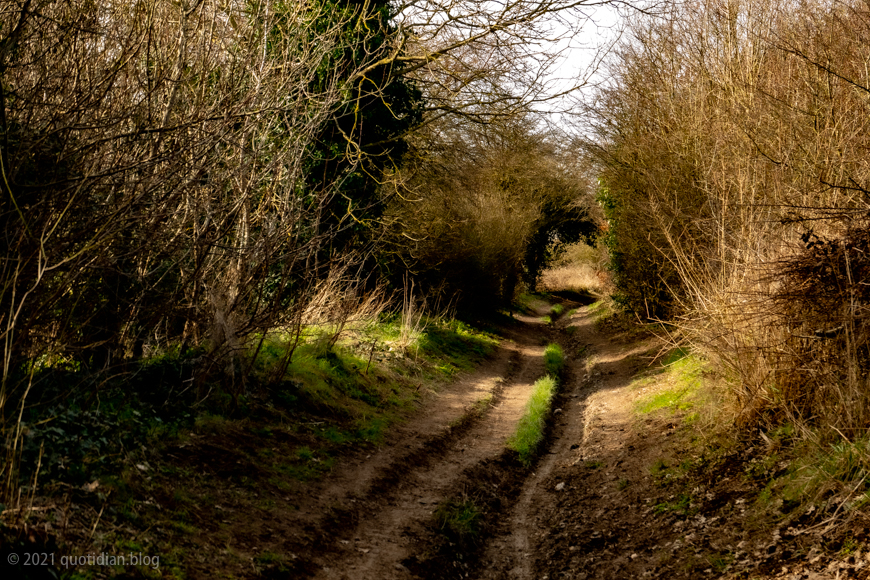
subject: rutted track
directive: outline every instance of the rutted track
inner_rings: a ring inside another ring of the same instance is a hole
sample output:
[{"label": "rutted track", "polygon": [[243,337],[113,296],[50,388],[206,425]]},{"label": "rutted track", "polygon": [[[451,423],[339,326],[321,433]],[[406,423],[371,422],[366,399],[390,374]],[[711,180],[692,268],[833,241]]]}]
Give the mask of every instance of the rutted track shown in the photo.
[{"label": "rutted track", "polygon": [[[377,499],[366,500],[366,514],[353,529],[345,529],[336,536],[339,548],[315,577],[324,579],[389,578],[406,578],[408,573],[401,564],[406,558],[417,554],[429,545],[429,525],[433,508],[451,493],[457,480],[470,468],[500,455],[522,414],[534,381],[543,373],[543,344],[520,344],[513,342],[505,347],[513,351],[512,360],[516,361],[516,370],[511,377],[502,382],[489,410],[460,435],[441,442],[440,451],[428,446],[429,456],[405,463],[406,469],[393,483],[389,491],[384,490]],[[539,332],[532,332],[532,336],[539,337]]]},{"label": "rutted track", "polygon": [[[502,346],[497,356],[474,374],[458,382],[428,402],[418,419],[396,430],[390,442],[374,454],[344,468],[309,494],[310,500],[296,517],[302,530],[297,538],[295,552],[299,557],[296,570],[316,579],[407,578],[409,573],[402,562],[430,549],[437,541],[431,530],[432,513],[438,503],[450,496],[469,471],[500,456],[524,409],[534,383],[543,373],[543,354],[547,331],[536,318],[521,319]],[[490,397],[488,408],[481,409],[476,403]]]},{"label": "rutted track", "polygon": [[[638,578],[745,578],[753,569],[760,578],[817,578],[821,580],[870,577],[870,558],[836,556],[828,565],[812,552],[794,552],[800,541],[783,548],[778,528],[772,545],[769,531],[748,527],[745,512],[732,506],[756,497],[759,491],[740,477],[745,463],[730,459],[721,467],[729,473],[700,474],[689,480],[699,515],[668,513],[677,489],[666,487],[649,469],[663,458],[673,464],[686,450],[692,436],[689,427],[682,428],[666,416],[641,418],[633,411],[646,388],[632,387],[632,381],[659,352],[660,344],[646,333],[634,333],[620,323],[604,329],[596,328],[594,311],[584,308],[559,324],[574,327],[560,337],[569,364],[538,461],[531,470],[522,467],[505,445],[523,411],[533,382],[543,374],[542,351],[552,331],[531,318],[513,329],[498,359],[455,387],[468,404],[485,392],[493,395],[490,410],[466,414],[434,405],[435,414],[421,413],[421,423],[410,425],[381,454],[390,460],[380,465],[367,460],[365,469],[348,468],[345,478],[363,474],[357,486],[345,484],[338,508],[331,509],[309,529],[305,567],[295,568],[317,579],[532,580]],[[469,498],[484,516],[483,531],[476,541],[451,543],[432,529],[432,510],[445,499]],[[433,430],[433,416],[442,421],[451,416],[455,428]],[[731,455],[751,458],[754,446]],[[403,452],[403,437],[419,442]],[[342,491],[332,483],[332,498]],[[784,531],[797,538],[802,532]],[[727,559],[735,553],[743,560]]]},{"label": "rutted track", "polygon": [[[568,367],[563,388],[554,403],[555,414],[552,418],[546,449],[518,492],[516,501],[501,513],[499,530],[487,544],[477,567],[469,577],[489,580],[573,577],[590,577],[575,568],[567,576],[553,574],[550,543],[552,536],[567,525],[568,521],[552,521],[559,516],[559,496],[596,483],[584,478],[572,480],[564,476],[571,467],[576,471],[584,462],[605,459],[614,445],[621,446],[624,437],[601,434],[600,418],[605,401],[627,399],[620,389],[636,372],[641,363],[636,357],[650,349],[649,341],[628,345],[595,330],[594,314],[584,309],[571,321],[577,331],[571,337],[572,347],[568,348]],[[619,415],[615,430],[623,431],[627,425],[625,415]],[[620,577],[605,573],[598,578]]]}]

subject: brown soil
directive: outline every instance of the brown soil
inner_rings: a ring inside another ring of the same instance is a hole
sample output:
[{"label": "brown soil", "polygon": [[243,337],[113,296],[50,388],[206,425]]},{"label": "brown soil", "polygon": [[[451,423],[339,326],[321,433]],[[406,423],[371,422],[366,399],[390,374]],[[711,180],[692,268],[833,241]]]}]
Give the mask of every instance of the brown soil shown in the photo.
[{"label": "brown soil", "polygon": [[[755,434],[742,434],[722,445],[674,413],[638,415],[634,403],[657,388],[655,381],[640,389],[631,383],[660,355],[661,342],[617,317],[602,326],[587,306],[549,326],[539,320],[550,306],[542,302],[533,304],[536,316],[519,316],[497,353],[474,372],[423,398],[417,415],[393,429],[382,446],[347,453],[336,467],[319,481],[282,486],[266,480],[255,459],[263,444],[253,425],[238,424],[213,436],[193,435],[168,449],[165,457],[188,474],[185,485],[196,487],[194,494],[144,464],[129,476],[147,480],[150,496],[139,515],[151,524],[147,533],[155,542],[170,541],[185,554],[184,578],[421,579],[551,580],[562,579],[711,578],[870,579],[870,560],[863,551],[870,541],[870,523],[857,512],[844,519],[833,496],[825,508],[803,512],[755,507],[765,481],[745,477],[748,469],[770,454]],[[543,349],[552,340],[562,343],[568,363],[538,462],[529,469],[505,446],[522,414],[534,382],[544,374]],[[472,501],[481,516],[475,536],[455,537],[436,528],[433,513],[447,501]],[[82,543],[90,541],[103,513],[94,490],[78,490],[77,502],[88,509],[66,511],[81,520]],[[300,444],[285,432],[272,437],[277,455]],[[691,463],[674,478],[653,466],[672,467]],[[165,526],[190,526],[183,535],[164,533]],[[177,513],[189,513],[187,522],[166,519]],[[565,298],[565,309],[581,306]],[[111,525],[103,518],[100,531]]]},{"label": "brown soil", "polygon": [[[662,347],[655,338],[629,330],[630,326],[599,328],[587,308],[557,324],[563,331],[542,327],[536,318],[522,318],[497,359],[432,402],[421,422],[408,424],[396,439],[417,441],[416,448],[383,448],[376,463],[350,469],[328,487],[333,497],[357,498],[351,517],[331,529],[331,536],[308,554],[312,577],[325,579],[448,578],[508,579],[715,578],[869,578],[870,565],[861,552],[843,553],[844,541],[866,542],[868,530],[856,519],[832,532],[817,517],[791,518],[789,527],[779,530],[777,520],[746,508],[757,500],[760,486],[741,475],[764,450],[751,446],[751,438],[729,443],[725,456],[705,465],[699,458],[706,452],[696,427],[685,427],[677,415],[638,416],[634,402],[648,393],[630,385],[635,377],[648,368]],[[566,350],[569,366],[547,436],[547,447],[532,470],[521,466],[504,445],[521,414],[532,383],[542,374],[542,349],[548,338],[561,341]],[[434,529],[432,513],[443,501],[456,498],[472,500],[485,518],[480,536],[469,540],[446,537]],[[651,471],[653,464],[674,466],[687,459],[698,460],[698,467],[673,483]],[[492,407],[452,430],[446,426],[485,393],[493,393]],[[370,474],[354,484],[354,473]]]},{"label": "brown soil", "polygon": [[[641,418],[634,410],[636,400],[648,393],[629,384],[659,354],[660,342],[614,329],[597,329],[588,312],[582,312],[569,322],[577,328],[570,340],[574,356],[568,382],[554,417],[549,449],[524,483],[516,501],[500,516],[498,533],[489,541],[471,577],[484,579],[745,578],[832,579],[870,578],[870,558],[866,552],[845,549],[847,545],[866,545],[868,537],[867,519],[859,514],[847,520],[830,517],[838,504],[832,504],[827,516],[812,513],[786,518],[782,512],[772,516],[754,506],[764,485],[745,478],[746,469],[769,453],[748,437],[728,443],[726,455],[709,464],[703,461],[705,436],[695,427],[682,426],[680,418],[672,414]],[[687,460],[698,463],[677,481],[653,475],[652,465],[673,466]],[[688,500],[684,510],[678,502]]]},{"label": "brown soil", "polygon": [[[354,518],[336,530],[331,542],[316,546],[322,552],[307,555],[320,568],[312,577],[321,579],[390,578],[407,578],[410,573],[405,565],[433,545],[432,514],[438,504],[453,494],[465,471],[502,456],[506,444],[523,412],[534,381],[543,376],[543,352],[548,332],[536,318],[519,316],[519,329],[508,330],[509,339],[503,342],[498,357],[473,375],[459,381],[444,393],[433,396],[418,421],[409,422],[395,436],[403,445],[388,445],[357,468],[346,470],[325,491],[332,497],[352,498]],[[488,409],[474,405],[489,396]]]}]

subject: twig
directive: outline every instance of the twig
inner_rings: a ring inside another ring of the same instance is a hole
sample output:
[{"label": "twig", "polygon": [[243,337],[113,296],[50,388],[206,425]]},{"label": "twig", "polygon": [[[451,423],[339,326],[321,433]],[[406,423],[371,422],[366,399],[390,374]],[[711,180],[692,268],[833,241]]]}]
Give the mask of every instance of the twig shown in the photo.
[{"label": "twig", "polygon": [[89,537],[89,540],[92,539],[95,533],[97,527],[101,518],[103,512],[105,508],[106,503],[103,503],[103,504],[95,522],[94,523],[92,530]]},{"label": "twig", "polygon": [[377,340],[373,340],[371,348],[370,353],[364,373],[367,376],[368,371],[372,360],[374,351],[377,344]]}]

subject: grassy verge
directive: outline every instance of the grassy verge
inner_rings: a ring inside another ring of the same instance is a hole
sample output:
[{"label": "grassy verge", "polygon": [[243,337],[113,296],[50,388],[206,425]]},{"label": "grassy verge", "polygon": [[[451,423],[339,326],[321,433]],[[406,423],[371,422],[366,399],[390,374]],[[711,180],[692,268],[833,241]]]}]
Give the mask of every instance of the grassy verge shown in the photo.
[{"label": "grassy verge", "polygon": [[686,455],[697,454],[701,459],[688,457],[663,468],[655,466],[652,470],[657,477],[679,480],[692,473],[714,469],[744,446],[740,478],[757,495],[750,508],[759,521],[782,522],[809,518],[809,514],[823,514],[832,521],[851,516],[870,507],[870,436],[861,433],[848,439],[843,433],[805,425],[801,430],[790,423],[773,421],[760,427],[757,435],[748,440],[738,437],[726,427],[730,419],[722,417],[724,406],[715,388],[705,385],[710,372],[707,361],[682,349],[675,349],[664,360],[659,370],[635,383],[635,389],[648,391],[636,400],[635,411],[640,415],[654,415],[676,421],[688,427],[695,445],[688,445]]},{"label": "grassy verge", "polygon": [[864,436],[852,441],[842,440],[827,444],[799,439],[790,425],[785,425],[765,433],[767,445],[764,455],[748,465],[744,471],[744,478],[763,488],[758,495],[756,507],[769,515],[788,518],[794,515],[799,516],[811,509],[820,513],[830,513],[832,518],[838,515],[845,518],[857,511],[867,511],[870,501],[870,437]]},{"label": "grassy verge", "polygon": [[[290,336],[278,333],[268,336],[247,354],[251,371],[240,384],[196,377],[195,359],[203,353],[157,356],[116,377],[91,376],[78,369],[48,369],[37,377],[53,402],[30,407],[25,418],[25,439],[23,480],[33,481],[35,465],[39,465],[37,505],[56,506],[28,515],[30,526],[66,521],[55,552],[70,555],[127,550],[133,537],[147,554],[162,554],[161,571],[164,577],[184,577],[182,571],[198,559],[193,537],[205,535],[214,543],[229,542],[232,517],[223,506],[234,506],[231,513],[269,514],[292,509],[292,496],[309,482],[328,474],[344,456],[380,445],[391,426],[416,412],[423,394],[482,361],[497,345],[496,337],[455,320],[422,319],[410,333],[397,316],[386,316],[330,342],[318,328],[307,328],[295,346]],[[233,575],[250,566],[250,558],[233,550],[214,555],[215,565]],[[273,568],[272,555],[281,546],[264,544],[253,560],[260,568]],[[18,527],[4,528],[0,518],[0,545],[17,534]],[[99,576],[97,567],[69,571],[81,579]],[[78,490],[71,511],[61,499],[71,489]],[[471,412],[482,412],[490,401],[482,399]],[[98,533],[91,532],[99,519]],[[294,347],[289,363],[286,355]]]},{"label": "grassy verge", "polygon": [[753,434],[739,433],[729,426],[727,407],[717,395],[717,387],[710,385],[712,373],[706,360],[683,349],[675,349],[668,354],[659,366],[634,382],[632,387],[638,395],[634,411],[647,426],[656,420],[668,426],[677,452],[658,459],[649,467],[649,474],[666,495],[653,505],[654,514],[685,519],[701,512],[724,517],[716,506],[732,504],[738,506],[740,516],[758,530],[827,527],[834,531],[825,549],[846,551],[866,540],[849,536],[849,526],[837,526],[838,522],[858,521],[866,516],[870,502],[870,437],[862,434],[849,441],[841,433],[825,440],[821,431],[801,430],[788,423],[768,425]]},{"label": "grassy verge", "polygon": [[643,415],[665,413],[671,415],[679,414],[683,421],[690,423],[698,419],[700,414],[708,415],[716,411],[709,405],[708,392],[703,387],[703,377],[707,367],[707,361],[682,349],[674,349],[663,361],[661,365],[644,376],[634,381],[631,388],[641,392],[634,405],[636,413]]}]

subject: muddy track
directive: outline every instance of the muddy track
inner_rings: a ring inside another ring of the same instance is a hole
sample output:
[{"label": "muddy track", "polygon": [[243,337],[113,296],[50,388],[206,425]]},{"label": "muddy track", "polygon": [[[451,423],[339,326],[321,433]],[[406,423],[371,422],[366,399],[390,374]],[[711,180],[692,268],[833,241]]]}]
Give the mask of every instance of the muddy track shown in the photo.
[{"label": "muddy track", "polygon": [[[509,337],[498,356],[475,375],[458,382],[442,399],[428,403],[418,422],[407,424],[392,443],[358,467],[351,466],[327,489],[338,507],[328,508],[309,530],[304,575],[318,579],[524,580],[653,578],[693,580],[700,577],[742,579],[747,577],[828,580],[870,577],[870,561],[857,556],[826,562],[808,542],[781,543],[778,529],[771,544],[769,532],[747,521],[743,507],[759,493],[742,476],[755,448],[734,451],[716,474],[702,473],[674,487],[650,471],[653,464],[680,462],[693,435],[668,416],[639,416],[634,409],[646,390],[631,383],[660,353],[661,342],[622,323],[603,329],[597,328],[594,311],[584,308],[557,323],[564,331],[544,327],[533,317],[506,331]],[[522,466],[505,444],[522,412],[533,382],[543,374],[542,347],[554,339],[562,344],[569,362],[537,462],[530,468]],[[471,500],[483,518],[477,536],[463,540],[444,535],[434,528],[433,510],[445,500]],[[667,506],[688,489],[694,497],[690,513]],[[468,411],[484,395],[492,397],[489,409]]]},{"label": "muddy track", "polygon": [[329,558],[314,577],[326,579],[377,578],[407,578],[409,573],[403,563],[430,548],[433,542],[431,524],[433,511],[439,503],[452,496],[457,484],[468,470],[500,456],[504,451],[507,439],[512,435],[523,412],[534,381],[543,374],[543,336],[533,328],[524,335],[524,344],[513,341],[504,347],[512,350],[511,358],[513,371],[500,381],[488,409],[475,420],[467,420],[463,430],[451,429],[449,436],[437,438],[422,447],[420,452],[400,462],[386,474],[375,481],[367,498],[362,499],[365,514],[343,530],[336,530],[335,545]]},{"label": "muddy track", "polygon": [[[567,524],[559,519],[561,490],[606,485],[612,478],[611,473],[586,474],[585,464],[604,464],[624,446],[629,430],[623,388],[648,360],[650,343],[627,344],[596,330],[593,313],[583,309],[558,324],[574,326],[573,333],[559,332],[530,317],[504,332],[508,336],[497,359],[454,387],[464,398],[464,406],[458,411],[437,400],[427,406],[430,420],[407,425],[394,442],[365,462],[366,468],[347,469],[351,477],[361,478],[355,486],[338,481],[330,491],[338,498],[312,529],[314,541],[308,543],[308,576],[319,580],[421,578],[428,580],[461,578],[502,579],[533,579],[552,573],[552,538]],[[563,344],[568,364],[538,460],[531,469],[521,466],[506,445],[527,403],[534,381],[544,375],[543,347],[554,339]],[[433,512],[440,503],[458,498],[471,499],[484,516],[481,534],[472,542],[457,546],[434,529]],[[593,493],[580,518],[600,517],[597,495]],[[488,410],[469,412],[470,404],[484,396],[492,397]],[[614,425],[600,425],[604,416]]]},{"label": "muddy track", "polygon": [[[573,488],[594,487],[598,483],[586,480],[583,468],[587,463],[596,464],[607,455],[600,447],[597,435],[602,393],[622,397],[620,390],[643,364],[637,357],[648,353],[650,342],[628,345],[596,331],[594,316],[584,309],[570,321],[576,332],[559,337],[569,358],[563,386],[555,401],[547,438],[542,454],[533,471],[521,484],[514,501],[500,514],[498,530],[487,543],[470,577],[490,580],[501,579],[563,578],[561,568],[555,576],[549,566],[551,547],[548,543],[555,529],[560,530],[569,524],[565,519],[559,519],[558,496]],[[572,481],[566,477],[566,472],[572,469],[581,473]],[[621,437],[610,437],[610,442],[619,446]],[[619,415],[618,420],[628,421],[627,415]],[[625,424],[614,429],[625,430]],[[606,574],[596,577],[611,578]]]},{"label": "muddy track", "polygon": [[536,498],[541,492],[541,482],[548,480],[558,463],[561,449],[564,445],[567,423],[562,420],[566,411],[571,408],[582,417],[584,413],[590,389],[582,384],[578,385],[578,370],[584,363],[583,359],[570,362],[564,377],[565,385],[554,401],[554,411],[540,459],[519,488],[516,498],[502,516],[498,534],[487,543],[486,549],[480,559],[481,564],[476,577],[483,578],[536,578],[533,556],[537,551],[536,538],[540,534]]},{"label": "muddy track", "polygon": [[291,542],[295,558],[294,572],[299,576],[319,579],[346,578],[408,578],[408,572],[401,563],[431,548],[436,541],[431,526],[433,509],[454,491],[464,474],[476,466],[492,460],[504,452],[506,440],[513,432],[526,404],[533,382],[543,374],[543,352],[548,332],[536,318],[525,318],[509,331],[496,356],[471,375],[459,379],[454,384],[429,398],[419,415],[395,430],[386,444],[370,455],[349,461],[326,481],[309,489],[305,498],[299,498],[300,511],[292,515],[298,532]]}]

